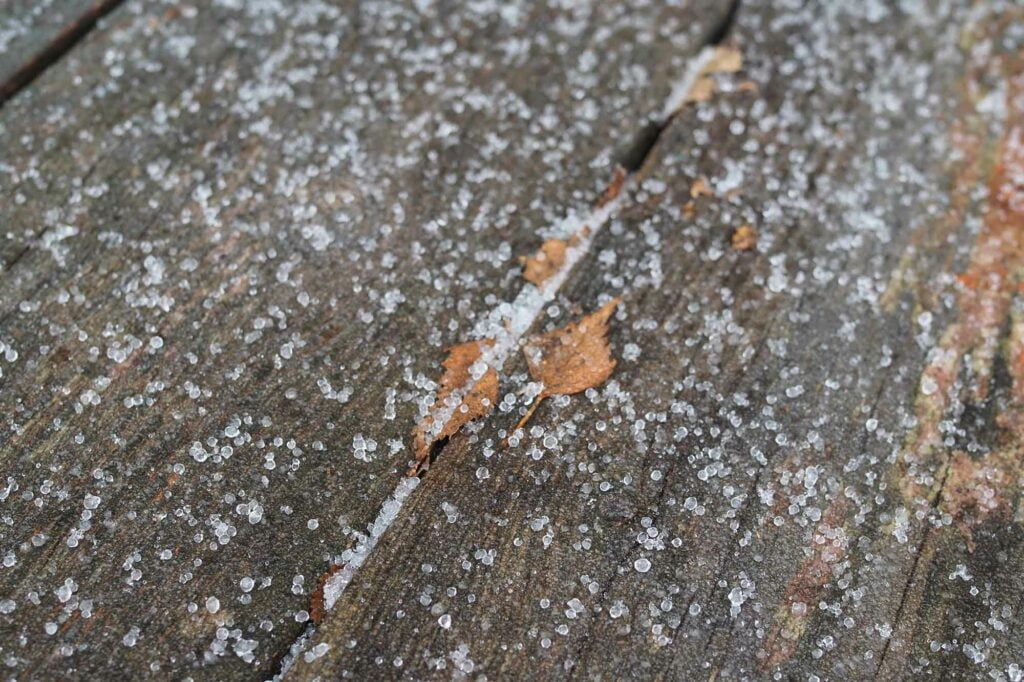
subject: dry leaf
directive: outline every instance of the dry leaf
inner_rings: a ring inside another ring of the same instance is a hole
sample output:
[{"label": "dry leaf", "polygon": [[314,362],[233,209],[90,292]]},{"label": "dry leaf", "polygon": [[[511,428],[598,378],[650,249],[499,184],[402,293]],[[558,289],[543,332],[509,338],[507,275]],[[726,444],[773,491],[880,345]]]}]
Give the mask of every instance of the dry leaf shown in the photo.
[{"label": "dry leaf", "polygon": [[711,98],[716,89],[716,84],[710,75],[721,73],[734,73],[742,69],[742,54],[736,46],[716,46],[710,58],[684,99],[684,103],[704,102]]},{"label": "dry leaf", "polygon": [[[531,257],[523,259],[524,265],[523,275],[524,279],[540,287],[565,264],[567,248],[576,246],[579,242],[579,236],[575,234],[567,240],[559,239],[550,239],[545,241],[537,252]],[[585,235],[588,228],[584,227],[582,231]]]},{"label": "dry leaf", "polygon": [[705,179],[702,177],[695,180],[692,184],[690,190],[690,196],[695,199],[701,196],[713,196],[714,192],[710,187]]},{"label": "dry leaf", "polygon": [[600,208],[606,205],[617,197],[621,191],[628,176],[626,169],[621,166],[617,166],[614,173],[612,181],[597,202],[596,207]]},{"label": "dry leaf", "polygon": [[744,224],[735,230],[731,238],[732,246],[738,250],[750,250],[757,246],[757,234],[753,227],[748,224]]},{"label": "dry leaf", "polygon": [[713,95],[715,88],[714,80],[707,76],[701,76],[694,84],[686,95],[685,103],[702,102],[707,101]]},{"label": "dry leaf", "polygon": [[611,374],[616,364],[611,355],[607,340],[608,320],[621,300],[617,297],[595,312],[565,326],[530,340],[524,351],[531,376],[545,386],[516,428],[521,428],[532,415],[540,402],[545,398],[555,395],[574,394],[602,384]]},{"label": "dry leaf", "polygon": [[738,71],[742,68],[742,54],[738,47],[726,45],[719,45],[714,48],[712,56],[705,69],[707,73],[734,73]]},{"label": "dry leaf", "polygon": [[429,467],[430,450],[434,443],[450,436],[471,420],[487,415],[492,411],[496,403],[498,390],[498,374],[489,366],[484,375],[474,382],[470,373],[471,366],[481,357],[482,345],[493,346],[494,339],[485,339],[481,341],[466,342],[448,349],[449,354],[443,363],[444,372],[440,382],[441,386],[435,406],[440,407],[453,392],[472,384],[462,401],[438,433],[434,434],[434,416],[427,414],[413,429],[416,464],[410,469],[409,476],[416,475]]},{"label": "dry leaf", "polygon": [[550,239],[545,241],[534,255],[524,260],[523,278],[539,287],[556,272],[564,264],[567,247],[567,240],[557,239]]},{"label": "dry leaf", "polygon": [[311,621],[316,625],[320,625],[326,613],[324,592],[328,579],[341,569],[340,565],[332,564],[326,572],[322,574],[318,581],[317,587],[311,597],[309,613]]}]

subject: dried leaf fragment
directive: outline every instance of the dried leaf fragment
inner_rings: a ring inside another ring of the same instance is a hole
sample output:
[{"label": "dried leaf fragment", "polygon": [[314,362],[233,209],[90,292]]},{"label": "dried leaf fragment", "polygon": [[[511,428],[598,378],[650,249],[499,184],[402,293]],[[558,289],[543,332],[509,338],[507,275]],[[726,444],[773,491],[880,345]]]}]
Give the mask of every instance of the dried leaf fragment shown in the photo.
[{"label": "dried leaf fragment", "polygon": [[498,389],[498,375],[491,366],[476,380],[472,375],[472,367],[480,359],[483,346],[493,346],[494,339],[486,339],[479,341],[470,341],[449,348],[447,357],[442,364],[444,371],[440,382],[441,386],[437,396],[436,407],[443,407],[453,393],[469,386],[461,402],[441,428],[437,430],[434,415],[429,413],[413,429],[416,463],[409,471],[410,476],[418,474],[429,467],[430,450],[433,444],[456,433],[466,423],[490,413],[496,404]]},{"label": "dried leaf fragment", "polygon": [[731,240],[732,245],[735,249],[743,251],[755,248],[757,244],[757,234],[755,229],[749,224],[744,224],[737,228],[732,235]]},{"label": "dried leaf fragment", "polygon": [[695,199],[701,196],[712,196],[715,194],[704,177],[699,177],[691,184],[690,193],[691,198]]},{"label": "dried leaf fragment", "polygon": [[742,53],[738,47],[731,45],[719,45],[714,48],[712,56],[706,67],[706,73],[734,73],[738,71],[742,68]]},{"label": "dried leaf fragment", "polygon": [[621,166],[617,166],[614,173],[612,180],[599,199],[596,204],[596,208],[601,208],[617,198],[625,184],[628,177],[626,169]]},{"label": "dried leaf fragment", "polygon": [[734,73],[742,69],[742,54],[738,47],[720,45],[715,47],[711,57],[701,71],[698,77],[684,98],[683,104],[707,101],[715,93],[716,85],[711,75],[721,73]]},{"label": "dried leaf fragment", "polygon": [[315,625],[319,625],[326,614],[325,597],[324,593],[327,581],[338,571],[341,570],[341,566],[333,563],[326,572],[319,578],[316,590],[312,593],[309,612],[310,618]]},{"label": "dried leaf fragment", "polygon": [[694,84],[689,91],[686,96],[684,103],[703,102],[709,100],[714,93],[715,89],[715,83],[709,76],[701,76]]},{"label": "dried leaf fragment", "polygon": [[574,234],[568,240],[558,239],[550,239],[543,242],[540,248],[533,256],[523,259],[524,267],[523,278],[539,287],[558,271],[565,264],[567,248],[576,246],[579,242],[579,236]]},{"label": "dried leaf fragment", "polygon": [[607,339],[608,321],[621,299],[615,298],[596,311],[579,320],[530,340],[523,349],[531,376],[545,386],[516,428],[521,428],[528,420],[543,399],[555,395],[574,394],[599,385],[609,378],[616,364],[611,354]]}]

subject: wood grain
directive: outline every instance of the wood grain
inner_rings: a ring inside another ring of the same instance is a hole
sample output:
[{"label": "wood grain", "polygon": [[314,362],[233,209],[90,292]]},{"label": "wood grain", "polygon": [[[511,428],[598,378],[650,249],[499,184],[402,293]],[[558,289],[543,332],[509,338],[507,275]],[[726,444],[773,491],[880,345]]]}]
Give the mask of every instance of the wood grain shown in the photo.
[{"label": "wood grain", "polygon": [[[619,366],[603,389],[540,407],[523,437],[502,446],[527,401],[450,440],[422,485],[289,671],[292,679],[504,678],[555,679],[1016,679],[1021,673],[1020,433],[1015,427],[1020,401],[1018,236],[1024,225],[1018,172],[1020,37],[1011,35],[1019,17],[996,6],[935,2],[892,8],[816,3],[744,3],[734,30],[745,68],[672,124],[655,145],[644,183],[572,278],[539,333],[618,295],[624,298],[610,331]],[[756,249],[733,249],[731,235],[747,223],[757,229]],[[527,388],[523,361],[507,371],[508,393]],[[691,188],[704,177],[715,195],[694,197]]]},{"label": "wood grain", "polygon": [[27,678],[175,677],[246,679],[271,675],[305,627],[318,579],[370,524],[412,460],[410,433],[434,394],[445,347],[465,340],[488,309],[520,288],[518,255],[535,250],[565,213],[588,209],[613,176],[615,157],[652,112],[658,112],[684,65],[728,11],[726,2],[510,3],[500,9],[458,2],[292,3],[182,3],[144,0],[128,3],[0,110],[0,226],[0,492],[0,647],[10,675]]}]

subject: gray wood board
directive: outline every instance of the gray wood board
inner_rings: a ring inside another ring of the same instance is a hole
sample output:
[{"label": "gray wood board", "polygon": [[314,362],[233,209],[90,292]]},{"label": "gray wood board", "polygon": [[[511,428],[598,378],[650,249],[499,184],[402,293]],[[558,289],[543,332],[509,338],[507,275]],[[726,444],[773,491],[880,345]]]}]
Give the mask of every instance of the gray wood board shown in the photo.
[{"label": "gray wood board", "polygon": [[[289,672],[293,678],[760,679],[1019,679],[1022,654],[1019,417],[1024,390],[1020,304],[1022,212],[1020,185],[1009,179],[1024,161],[1011,143],[1022,134],[1019,10],[984,3],[971,12],[956,2],[903,3],[898,9],[865,3],[745,3],[734,30],[746,70],[722,84],[725,91],[679,116],[657,143],[643,184],[619,219],[602,232],[539,331],[563,324],[615,296],[624,297],[609,337],[619,363],[610,382],[596,391],[542,405],[521,438],[502,444],[526,407],[525,400],[455,435]],[[502,377],[501,394],[522,392],[530,380],[523,358]],[[756,250],[733,249],[730,235],[744,223],[758,230]],[[691,199],[691,185],[706,176],[716,196]]]},{"label": "gray wood board", "polygon": [[611,178],[613,160],[668,94],[686,63],[728,11],[725,2],[503,3],[501,8],[468,3],[211,3],[196,6],[154,1],[129,2],[0,110],[0,226],[0,369],[1,593],[0,646],[10,674],[22,677],[188,676],[236,680],[270,674],[301,631],[318,578],[369,524],[411,460],[408,433],[433,394],[444,347],[463,340],[490,303],[506,299],[520,286],[518,255],[530,252],[567,212],[587,209]]}]

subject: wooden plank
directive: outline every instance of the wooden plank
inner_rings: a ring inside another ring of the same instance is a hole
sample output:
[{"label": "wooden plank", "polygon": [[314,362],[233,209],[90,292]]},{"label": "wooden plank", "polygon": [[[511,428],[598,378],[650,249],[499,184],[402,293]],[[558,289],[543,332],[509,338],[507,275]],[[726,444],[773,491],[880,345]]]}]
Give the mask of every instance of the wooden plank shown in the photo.
[{"label": "wooden plank", "polygon": [[9,0],[0,7],[0,105],[26,86],[45,69],[73,47],[75,43],[91,30],[101,18],[119,4],[121,0]]},{"label": "wooden plank", "polygon": [[613,157],[650,112],[657,112],[683,66],[727,12],[726,3],[510,3],[501,8],[465,3],[207,3],[194,7],[155,1],[127,4],[100,30],[0,110],[0,187],[9,200],[0,204],[0,280],[2,521],[0,646],[11,675],[27,677],[192,676],[229,679],[271,674],[305,625],[316,580],[368,526],[410,462],[409,433],[432,396],[444,345],[463,340],[482,314],[481,301],[502,300],[519,285],[517,254],[535,246],[548,227],[570,210],[587,209],[612,176]]},{"label": "wooden plank", "polygon": [[[455,436],[290,669],[293,679],[552,678],[619,679],[1017,679],[1024,650],[1021,616],[1020,410],[1023,406],[1019,285],[1022,280],[1022,56],[1018,11],[941,2],[900,5],[745,2],[735,28],[745,67],[716,96],[681,115],[656,144],[643,186],[597,242],[537,331],[559,326],[615,296],[624,297],[609,338],[620,363],[603,389],[540,406],[522,437],[503,444],[531,397],[523,359],[502,375],[500,394],[519,396],[513,407]],[[757,230],[756,248],[741,251],[731,244],[735,229],[747,224]],[[706,177],[713,197],[693,190]]]}]

